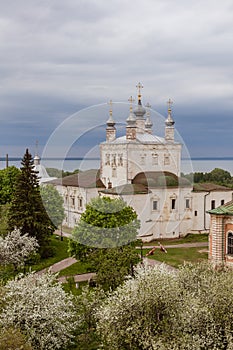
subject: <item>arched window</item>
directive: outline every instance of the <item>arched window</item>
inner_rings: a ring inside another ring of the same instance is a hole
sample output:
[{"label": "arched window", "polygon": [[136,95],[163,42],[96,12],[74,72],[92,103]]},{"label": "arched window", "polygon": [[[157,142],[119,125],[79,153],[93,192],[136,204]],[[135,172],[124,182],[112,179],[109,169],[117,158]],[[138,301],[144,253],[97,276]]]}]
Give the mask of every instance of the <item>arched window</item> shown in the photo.
[{"label": "arched window", "polygon": [[233,255],[233,233],[231,232],[228,233],[227,248],[227,254],[232,255]]}]

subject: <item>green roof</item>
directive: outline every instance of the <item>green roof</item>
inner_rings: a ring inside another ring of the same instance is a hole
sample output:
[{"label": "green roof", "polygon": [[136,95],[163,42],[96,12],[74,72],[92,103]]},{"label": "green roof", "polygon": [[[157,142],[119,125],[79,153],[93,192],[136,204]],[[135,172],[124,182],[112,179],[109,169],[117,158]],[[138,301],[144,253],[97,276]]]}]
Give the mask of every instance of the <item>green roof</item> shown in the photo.
[{"label": "green roof", "polygon": [[231,201],[227,203],[214,209],[207,211],[208,213],[218,215],[233,215],[233,201]]}]

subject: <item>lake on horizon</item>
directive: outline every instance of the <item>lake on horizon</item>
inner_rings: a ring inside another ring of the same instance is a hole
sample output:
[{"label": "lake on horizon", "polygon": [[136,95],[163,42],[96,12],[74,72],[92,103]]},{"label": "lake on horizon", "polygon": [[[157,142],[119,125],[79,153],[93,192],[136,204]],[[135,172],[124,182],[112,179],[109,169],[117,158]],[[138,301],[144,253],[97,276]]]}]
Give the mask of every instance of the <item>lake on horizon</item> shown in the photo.
[{"label": "lake on horizon", "polygon": [[[233,177],[233,158],[195,158],[191,160],[183,159],[181,162],[181,171],[186,174],[192,172],[209,172],[215,168],[220,168],[229,171]],[[72,171],[76,169],[86,170],[89,169],[95,169],[99,168],[99,164],[100,160],[95,158],[96,159],[88,159],[72,158],[70,159],[66,159],[65,161],[57,159],[42,159],[41,162],[45,167],[53,168],[62,169],[66,171]],[[19,167],[21,166],[21,159],[17,158],[9,158],[9,166],[12,165]],[[6,165],[6,160],[0,157],[0,169],[3,169]]]}]

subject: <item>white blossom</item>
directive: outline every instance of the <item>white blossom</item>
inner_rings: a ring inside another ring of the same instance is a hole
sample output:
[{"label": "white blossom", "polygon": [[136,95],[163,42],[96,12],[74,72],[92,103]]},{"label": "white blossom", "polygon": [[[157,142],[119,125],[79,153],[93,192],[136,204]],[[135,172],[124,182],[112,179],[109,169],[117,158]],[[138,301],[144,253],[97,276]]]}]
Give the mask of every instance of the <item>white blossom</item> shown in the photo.
[{"label": "white blossom", "polygon": [[31,237],[27,234],[22,235],[19,229],[16,228],[11,232],[4,238],[0,236],[0,264],[5,265],[12,264],[18,267],[23,266],[26,260],[30,255],[34,254],[39,246],[35,237]]},{"label": "white blossom", "polygon": [[138,269],[135,278],[130,279],[116,290],[110,294],[97,310],[97,329],[104,343],[111,346],[112,350],[124,348],[131,349],[156,350],[233,350],[233,274],[233,270],[215,271],[206,264],[198,264],[194,266],[185,266],[175,274],[167,273],[164,268],[144,269]]},{"label": "white blossom", "polygon": [[6,284],[6,293],[4,299],[4,307],[0,316],[0,325],[4,327],[15,327],[21,330],[32,344],[34,349],[47,350],[59,349],[66,346],[72,339],[72,334],[76,327],[75,320],[75,310],[72,297],[63,290],[61,284],[56,281],[56,275],[49,273],[39,275],[32,273],[25,276],[21,275]]}]

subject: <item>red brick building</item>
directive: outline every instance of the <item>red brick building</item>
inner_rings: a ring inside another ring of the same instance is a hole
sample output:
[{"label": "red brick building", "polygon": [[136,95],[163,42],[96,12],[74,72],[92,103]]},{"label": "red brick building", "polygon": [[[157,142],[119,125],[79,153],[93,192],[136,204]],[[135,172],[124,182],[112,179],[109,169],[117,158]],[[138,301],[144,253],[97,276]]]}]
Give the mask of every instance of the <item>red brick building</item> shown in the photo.
[{"label": "red brick building", "polygon": [[210,228],[209,241],[209,259],[215,267],[224,265],[233,267],[233,200],[215,209],[208,211],[211,216]]}]

